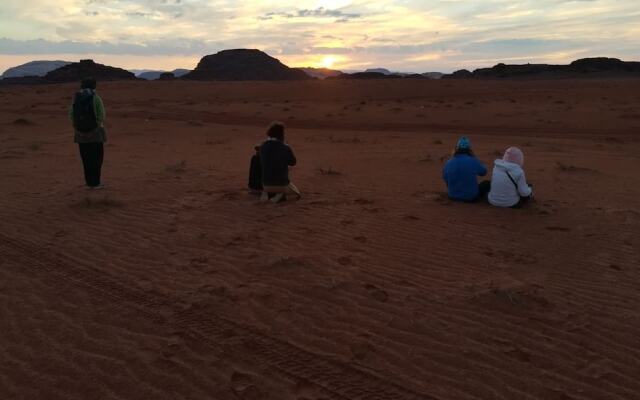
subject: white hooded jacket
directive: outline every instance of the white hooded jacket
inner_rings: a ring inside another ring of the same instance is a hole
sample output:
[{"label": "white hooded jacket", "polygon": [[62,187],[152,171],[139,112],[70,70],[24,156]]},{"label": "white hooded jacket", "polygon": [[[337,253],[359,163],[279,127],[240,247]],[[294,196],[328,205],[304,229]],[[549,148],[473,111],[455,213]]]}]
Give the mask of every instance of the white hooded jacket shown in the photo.
[{"label": "white hooded jacket", "polygon": [[[488,197],[489,203],[495,206],[502,207],[510,207],[514,206],[519,202],[521,197],[527,197],[532,195],[532,188],[527,184],[524,170],[517,164],[499,159],[495,160],[491,182],[491,188]],[[516,183],[517,188],[507,174],[507,172]]]}]

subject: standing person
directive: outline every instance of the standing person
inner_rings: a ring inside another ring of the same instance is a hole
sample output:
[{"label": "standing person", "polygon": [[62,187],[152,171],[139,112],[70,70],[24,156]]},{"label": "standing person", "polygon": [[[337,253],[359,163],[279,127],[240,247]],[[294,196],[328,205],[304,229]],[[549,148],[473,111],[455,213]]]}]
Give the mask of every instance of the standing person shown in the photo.
[{"label": "standing person", "polygon": [[463,136],[458,141],[452,158],[447,161],[443,170],[443,178],[447,185],[449,198],[453,200],[467,202],[474,202],[484,197],[489,190],[490,183],[487,181],[478,184],[477,177],[487,175],[487,168],[476,158],[471,148],[471,144],[468,138]]},{"label": "standing person", "polygon": [[289,166],[295,166],[297,161],[293,151],[290,146],[285,143],[285,128],[283,124],[278,122],[273,122],[267,131],[267,139],[260,147],[260,157],[262,169],[262,182],[264,191],[260,200],[265,201],[270,200],[275,203],[286,200],[286,194],[295,194],[299,200],[301,195],[297,187],[290,182],[289,177]]},{"label": "standing person", "polygon": [[105,112],[102,100],[96,92],[96,80],[92,78],[86,78],[81,81],[81,90],[76,93],[74,99],[70,112],[70,117],[73,123],[74,131],[74,142],[78,144],[81,157],[83,164],[85,180],[87,188],[92,189],[100,189],[103,187],[101,183],[101,172],[104,155],[104,144],[106,141],[106,133],[104,128]]},{"label": "standing person", "polygon": [[517,208],[527,203],[533,196],[533,192],[531,187],[527,182],[523,168],[524,164],[524,154],[518,147],[511,147],[506,150],[502,159],[495,160],[492,175],[491,188],[488,197],[489,204],[499,207],[510,207]]},{"label": "standing person", "polygon": [[255,152],[250,161],[249,177],[248,186],[252,194],[260,195],[263,189],[262,178],[262,167],[260,159],[260,145],[254,146]]}]

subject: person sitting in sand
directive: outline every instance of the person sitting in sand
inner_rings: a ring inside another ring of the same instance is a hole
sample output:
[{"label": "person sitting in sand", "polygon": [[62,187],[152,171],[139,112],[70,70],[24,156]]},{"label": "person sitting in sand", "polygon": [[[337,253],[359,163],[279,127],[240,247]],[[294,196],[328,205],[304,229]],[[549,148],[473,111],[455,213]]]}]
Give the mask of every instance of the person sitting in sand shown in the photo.
[{"label": "person sitting in sand", "polygon": [[267,131],[268,138],[260,147],[259,155],[262,169],[262,180],[263,190],[261,198],[262,201],[270,200],[275,203],[286,200],[288,194],[295,194],[299,200],[301,195],[297,187],[290,182],[289,177],[289,166],[295,166],[297,161],[293,151],[290,146],[285,143],[285,128],[283,124],[278,122],[273,122]]},{"label": "person sitting in sand", "polygon": [[104,144],[106,141],[106,133],[104,128],[105,112],[102,100],[96,92],[97,81],[92,78],[87,78],[82,80],[81,85],[81,90],[75,94],[73,103],[69,113],[75,131],[74,138],[74,142],[78,144],[81,157],[83,163],[85,182],[88,189],[100,189],[103,187],[101,183],[101,172],[104,156]]},{"label": "person sitting in sand", "polygon": [[249,179],[248,186],[252,194],[261,194],[263,189],[262,178],[262,168],[260,158],[260,145],[256,145],[254,148],[256,153],[251,157],[250,164],[249,175]]},{"label": "person sitting in sand", "polygon": [[489,182],[487,181],[478,184],[477,177],[487,175],[487,168],[476,158],[471,148],[471,144],[468,138],[463,136],[458,140],[453,156],[445,165],[443,172],[443,178],[447,185],[449,198],[453,200],[467,202],[475,202],[484,197],[489,190]]},{"label": "person sitting in sand", "polygon": [[489,203],[498,207],[508,207],[519,208],[533,198],[532,186],[527,183],[523,168],[524,162],[524,154],[518,147],[511,147],[506,150],[502,159],[495,160],[492,174],[491,187],[488,196]]}]

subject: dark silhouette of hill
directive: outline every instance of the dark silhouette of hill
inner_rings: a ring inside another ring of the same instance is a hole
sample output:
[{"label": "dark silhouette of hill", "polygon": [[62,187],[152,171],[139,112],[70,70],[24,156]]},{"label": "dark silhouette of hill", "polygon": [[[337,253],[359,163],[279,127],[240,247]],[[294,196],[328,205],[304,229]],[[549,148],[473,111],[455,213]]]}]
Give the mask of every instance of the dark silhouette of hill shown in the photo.
[{"label": "dark silhouette of hill", "polygon": [[570,78],[604,78],[627,77],[640,77],[640,62],[627,62],[614,58],[599,57],[601,58],[588,58],[576,60],[568,65],[535,64],[510,65],[502,63],[495,65],[494,67],[477,69],[472,72],[465,70],[460,70],[444,77],[451,79],[487,79],[516,78],[539,79]]},{"label": "dark silhouette of hill", "polygon": [[278,80],[308,80],[313,79],[301,70],[288,67],[278,60],[259,50],[253,49],[235,49],[233,50],[225,50],[215,54],[203,57],[194,70],[182,77],[183,79],[196,80],[252,81],[257,80],[269,81]]},{"label": "dark silhouette of hill", "polygon": [[82,60],[77,63],[72,63],[52,71],[46,74],[43,79],[46,82],[76,82],[86,77],[92,77],[99,81],[126,80],[137,80],[136,76],[132,73],[123,69],[96,63],[92,60]]},{"label": "dark silhouette of hill", "polygon": [[399,79],[403,77],[401,75],[391,74],[387,74],[379,72],[355,72],[357,73],[344,74],[332,77],[328,77],[327,79],[336,80],[342,80],[357,79],[361,80],[370,79]]}]

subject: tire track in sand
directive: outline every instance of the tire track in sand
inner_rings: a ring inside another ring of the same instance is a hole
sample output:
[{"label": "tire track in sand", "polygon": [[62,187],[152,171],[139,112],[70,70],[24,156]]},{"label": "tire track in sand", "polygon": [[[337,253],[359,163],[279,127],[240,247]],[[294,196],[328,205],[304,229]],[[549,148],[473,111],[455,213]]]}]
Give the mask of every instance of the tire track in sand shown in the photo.
[{"label": "tire track in sand", "polygon": [[[266,365],[285,377],[312,384],[333,398],[347,400],[435,400],[432,396],[405,388],[400,385],[336,360],[306,351],[291,344],[264,334],[250,327],[224,318],[194,306],[187,310],[176,310],[174,306],[179,300],[146,292],[138,288],[123,286],[118,280],[101,271],[67,259],[63,256],[28,243],[0,234],[0,258],[22,267],[20,273],[34,273],[46,275],[49,283],[87,288],[118,306],[129,309],[158,324],[176,323],[175,328],[182,329],[185,336],[214,348],[225,342],[225,350],[231,357],[252,362],[257,365]],[[180,315],[175,319],[168,318],[168,312]]]}]

